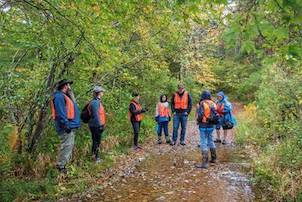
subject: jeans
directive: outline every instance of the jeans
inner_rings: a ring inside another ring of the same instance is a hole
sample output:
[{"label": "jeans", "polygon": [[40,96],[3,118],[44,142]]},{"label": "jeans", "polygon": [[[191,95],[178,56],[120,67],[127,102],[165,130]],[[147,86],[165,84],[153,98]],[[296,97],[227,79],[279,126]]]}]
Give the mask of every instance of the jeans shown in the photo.
[{"label": "jeans", "polygon": [[92,153],[97,159],[99,156],[99,149],[101,140],[101,136],[103,132],[103,129],[99,127],[89,127],[91,132],[92,138]]},{"label": "jeans", "polygon": [[139,121],[140,122],[135,121],[131,121],[133,129],[134,135],[134,146],[138,146],[138,137],[140,129],[141,122]]},{"label": "jeans", "polygon": [[169,122],[167,121],[164,122],[162,122],[158,123],[158,128],[157,133],[160,138],[162,134],[162,132],[164,129],[164,133],[167,138],[169,136],[168,127]]},{"label": "jeans", "polygon": [[59,134],[60,142],[61,143],[60,148],[59,155],[58,159],[57,166],[61,168],[65,167],[65,166],[70,160],[72,156],[72,153],[74,145],[75,135],[75,131],[73,130],[69,133],[64,132],[63,134]]},{"label": "jeans", "polygon": [[176,113],[173,117],[173,142],[176,142],[178,137],[178,133],[179,125],[181,125],[181,132],[180,141],[183,142],[185,141],[185,134],[186,132],[187,118],[189,116],[184,113]]},{"label": "jeans", "polygon": [[207,152],[209,147],[211,149],[217,148],[216,147],[213,140],[213,135],[214,127],[212,128],[207,128],[199,127],[200,135],[200,139],[201,151]]}]

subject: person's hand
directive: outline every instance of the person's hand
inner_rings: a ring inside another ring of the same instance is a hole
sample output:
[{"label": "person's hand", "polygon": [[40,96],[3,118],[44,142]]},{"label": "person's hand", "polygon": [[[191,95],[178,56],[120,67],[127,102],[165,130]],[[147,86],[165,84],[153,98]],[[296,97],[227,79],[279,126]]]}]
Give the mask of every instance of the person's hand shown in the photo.
[{"label": "person's hand", "polygon": [[154,117],[154,118],[157,123],[159,121],[159,117],[157,116]]},{"label": "person's hand", "polygon": [[185,114],[187,117],[188,113],[189,112],[184,112],[184,116]]},{"label": "person's hand", "polygon": [[171,121],[171,117],[169,115],[168,121],[170,122]]}]

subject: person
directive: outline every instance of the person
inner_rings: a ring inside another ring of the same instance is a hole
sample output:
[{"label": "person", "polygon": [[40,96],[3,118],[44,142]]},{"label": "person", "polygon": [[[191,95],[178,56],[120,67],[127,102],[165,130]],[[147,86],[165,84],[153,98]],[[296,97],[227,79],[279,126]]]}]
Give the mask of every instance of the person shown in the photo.
[{"label": "person", "polygon": [[[220,123],[216,125],[216,129],[217,139],[214,141],[217,143],[227,144],[227,139],[228,131],[233,128],[233,127],[235,123],[234,118],[232,114],[232,105],[228,100],[227,95],[226,97],[223,91],[219,91],[217,95],[217,101],[216,103],[217,107],[217,111],[220,117],[219,122]],[[221,126],[223,130],[224,139],[221,142]]]},{"label": "person", "polygon": [[103,88],[99,86],[95,86],[93,90],[94,97],[93,99],[89,104],[89,108],[91,115],[91,117],[88,123],[92,138],[92,155],[97,164],[101,161],[99,153],[99,151],[101,139],[102,134],[105,128],[106,120],[106,115],[104,107],[101,100],[103,96],[105,91],[104,88]]},{"label": "person", "polygon": [[59,136],[60,140],[60,144],[61,144],[57,163],[56,168],[62,173],[67,174],[66,164],[69,162],[72,156],[72,152],[74,145],[75,134],[75,130],[80,127],[80,115],[78,107],[71,90],[71,86],[70,85],[74,82],[64,79],[57,82],[57,89],[52,98],[50,102],[51,106],[51,114],[52,118],[55,122],[56,130]]},{"label": "person", "polygon": [[192,107],[192,99],[188,92],[184,90],[186,89],[185,88],[183,84],[179,84],[178,87],[178,91],[172,96],[171,103],[171,107],[173,114],[173,135],[171,145],[175,145],[177,141],[179,125],[181,125],[181,127],[180,144],[184,146],[185,145],[185,137],[187,121],[187,118],[191,111]]},{"label": "person", "polygon": [[163,130],[164,130],[165,138],[167,144],[170,144],[171,142],[170,140],[168,128],[169,122],[171,119],[171,112],[169,106],[168,100],[166,94],[165,96],[164,94],[160,96],[160,100],[157,104],[156,109],[156,114],[155,119],[158,124],[157,132],[158,136],[158,144],[161,144],[162,142],[162,137],[161,139],[162,131]]},{"label": "person", "polygon": [[202,163],[195,166],[198,168],[202,168],[207,169],[208,167],[208,151],[210,148],[211,158],[210,163],[216,163],[217,156],[216,153],[216,147],[213,140],[214,123],[211,122],[210,118],[215,112],[217,117],[218,116],[216,110],[216,105],[211,99],[211,93],[208,91],[203,91],[201,95],[201,98],[199,104],[198,103],[196,108],[197,122],[198,126],[199,124],[200,138],[200,146],[202,157]]},{"label": "person", "polygon": [[142,149],[143,148],[138,145],[138,140],[141,123],[141,122],[143,119],[143,112],[144,114],[147,110],[148,109],[143,109],[140,103],[140,96],[138,92],[133,92],[132,95],[133,98],[130,103],[129,108],[128,116],[131,122],[133,128],[134,138],[134,150]]}]

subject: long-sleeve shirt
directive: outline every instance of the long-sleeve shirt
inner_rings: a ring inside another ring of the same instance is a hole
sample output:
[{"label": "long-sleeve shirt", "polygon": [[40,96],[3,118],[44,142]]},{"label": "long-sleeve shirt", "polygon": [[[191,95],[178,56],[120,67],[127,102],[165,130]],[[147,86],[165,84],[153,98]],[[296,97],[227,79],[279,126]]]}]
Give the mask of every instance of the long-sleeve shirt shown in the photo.
[{"label": "long-sleeve shirt", "polygon": [[68,120],[70,119],[67,119],[66,105],[65,100],[65,95],[64,93],[60,91],[56,91],[54,94],[53,98],[54,106],[56,114],[55,125],[56,123],[56,128],[58,133],[63,133],[66,128],[74,129],[75,128],[79,128],[80,126],[80,115],[79,110],[77,104],[74,99],[71,99],[74,105],[75,116],[74,119]]},{"label": "long-sleeve shirt", "polygon": [[100,99],[99,98],[95,98],[90,102],[91,118],[88,123],[89,127],[102,127],[103,125],[102,126],[99,112],[99,109],[102,104]]},{"label": "long-sleeve shirt", "polygon": [[[175,109],[175,101],[174,103],[175,94],[173,94],[171,101],[171,109],[173,113],[176,112],[176,113],[180,113],[187,112],[189,114],[191,112],[192,108],[192,99],[189,93],[188,94],[188,105],[187,109]],[[184,95],[184,91],[182,94],[180,94],[177,92],[180,97]]]}]

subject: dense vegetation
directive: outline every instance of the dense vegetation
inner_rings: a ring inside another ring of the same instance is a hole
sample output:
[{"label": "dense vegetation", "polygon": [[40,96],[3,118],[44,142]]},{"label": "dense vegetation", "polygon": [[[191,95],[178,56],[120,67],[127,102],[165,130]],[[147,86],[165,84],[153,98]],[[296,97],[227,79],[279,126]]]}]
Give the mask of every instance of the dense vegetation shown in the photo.
[{"label": "dense vegetation", "polygon": [[[224,90],[234,98],[248,104],[247,113],[239,125],[238,143],[253,145],[255,181],[264,188],[269,197],[280,200],[298,200],[302,193],[301,171],[302,163],[302,114],[301,109],[302,99],[301,72],[302,36],[302,3],[298,0],[248,0],[228,1],[220,0],[122,1],[66,1],[62,0],[48,1],[1,1],[0,21],[0,86],[1,90],[0,109],[0,138],[1,142],[0,151],[1,198],[8,200],[15,198],[53,198],[83,190],[100,175],[100,171],[114,163],[114,156],[125,152],[131,144],[131,129],[126,117],[128,105],[133,90],[138,90],[142,93],[143,103],[151,109],[143,126],[143,136],[150,136],[154,133],[153,108],[160,94],[165,93],[171,95],[179,81],[184,82],[196,101],[202,89]],[[90,99],[92,87],[96,84],[102,84],[107,90],[104,99],[106,109],[109,113],[108,127],[104,135],[104,151],[105,163],[96,167],[90,160],[90,135],[85,125],[77,133],[75,155],[71,167],[71,178],[66,182],[56,180],[57,173],[54,168],[58,139],[49,116],[49,99],[56,81],[62,78],[74,79],[73,89],[81,108]]]}]

